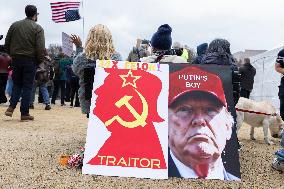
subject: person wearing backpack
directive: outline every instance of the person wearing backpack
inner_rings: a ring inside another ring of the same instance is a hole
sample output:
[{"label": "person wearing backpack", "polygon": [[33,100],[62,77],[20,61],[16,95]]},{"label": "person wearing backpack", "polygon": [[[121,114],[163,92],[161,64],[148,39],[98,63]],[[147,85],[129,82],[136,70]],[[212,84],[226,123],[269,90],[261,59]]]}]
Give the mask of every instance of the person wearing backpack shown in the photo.
[{"label": "person wearing backpack", "polygon": [[50,73],[49,66],[51,65],[51,61],[46,52],[45,61],[41,64],[39,65],[36,71],[35,79],[31,97],[30,102],[30,109],[34,109],[34,104],[36,88],[39,87],[39,92],[41,92],[43,100],[43,102],[45,105],[45,110],[49,110],[51,109],[50,102],[49,94],[48,92],[46,83],[49,81],[50,77]]}]

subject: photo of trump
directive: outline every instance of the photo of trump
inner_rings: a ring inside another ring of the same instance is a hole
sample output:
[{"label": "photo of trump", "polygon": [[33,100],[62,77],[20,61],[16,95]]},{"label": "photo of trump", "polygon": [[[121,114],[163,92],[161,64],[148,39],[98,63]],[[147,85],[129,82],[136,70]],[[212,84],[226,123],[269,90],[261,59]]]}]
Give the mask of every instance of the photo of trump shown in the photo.
[{"label": "photo of trump", "polygon": [[169,111],[169,177],[197,178],[209,179],[232,180],[239,180],[241,179],[226,170],[224,166],[224,162],[221,155],[225,148],[227,141],[231,139],[234,124],[234,120],[229,111],[227,110],[228,106],[223,87],[222,81],[218,75],[204,70],[200,67],[194,66],[189,66],[177,71],[170,73],[169,104],[168,103]]}]

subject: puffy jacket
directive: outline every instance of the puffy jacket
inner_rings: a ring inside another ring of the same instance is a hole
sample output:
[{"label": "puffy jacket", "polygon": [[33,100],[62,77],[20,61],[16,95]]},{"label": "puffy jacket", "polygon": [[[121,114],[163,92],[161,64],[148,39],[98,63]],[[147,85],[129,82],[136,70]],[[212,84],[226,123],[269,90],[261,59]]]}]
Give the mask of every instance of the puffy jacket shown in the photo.
[{"label": "puffy jacket", "polygon": [[0,53],[0,73],[8,73],[10,70],[11,58],[8,54],[4,53]]},{"label": "puffy jacket", "polygon": [[45,40],[44,35],[44,31],[40,25],[39,25],[34,21],[30,19],[27,18],[16,22],[11,25],[8,31],[5,41],[5,48],[7,52],[12,58],[19,57],[24,57],[33,58],[37,60],[39,64],[40,63],[44,61]]}]

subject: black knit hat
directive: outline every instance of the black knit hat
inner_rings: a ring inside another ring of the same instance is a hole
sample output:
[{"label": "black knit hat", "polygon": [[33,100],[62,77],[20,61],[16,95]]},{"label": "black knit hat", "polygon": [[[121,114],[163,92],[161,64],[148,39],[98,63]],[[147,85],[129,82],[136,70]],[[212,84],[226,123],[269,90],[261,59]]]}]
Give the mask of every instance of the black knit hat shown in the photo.
[{"label": "black knit hat", "polygon": [[151,39],[151,46],[159,50],[170,50],[172,44],[172,40],[171,35],[172,29],[168,24],[164,24],[159,27],[156,33],[154,33]]},{"label": "black knit hat", "polygon": [[27,5],[25,8],[25,13],[28,18],[30,18],[37,14],[37,10],[36,6],[32,5]]},{"label": "black knit hat", "polygon": [[276,62],[282,64],[284,63],[284,49],[283,49],[280,51],[279,52],[277,56]]}]

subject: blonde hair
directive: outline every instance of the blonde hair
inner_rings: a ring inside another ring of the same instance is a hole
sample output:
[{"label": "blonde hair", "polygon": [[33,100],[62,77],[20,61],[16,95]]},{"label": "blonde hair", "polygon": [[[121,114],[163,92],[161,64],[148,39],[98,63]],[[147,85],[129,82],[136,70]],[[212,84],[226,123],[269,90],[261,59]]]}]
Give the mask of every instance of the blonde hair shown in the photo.
[{"label": "blonde hair", "polygon": [[111,56],[115,51],[113,44],[112,36],[110,30],[105,26],[101,24],[98,24],[90,30],[85,44],[85,50],[86,56],[87,58],[92,60],[99,59],[109,59],[112,57]]}]

